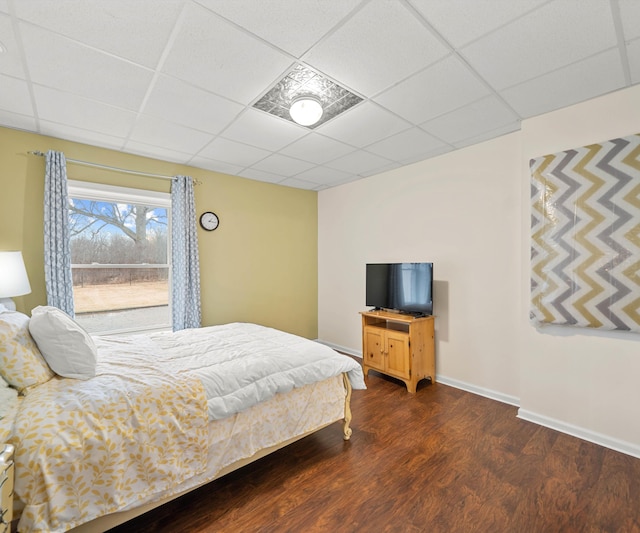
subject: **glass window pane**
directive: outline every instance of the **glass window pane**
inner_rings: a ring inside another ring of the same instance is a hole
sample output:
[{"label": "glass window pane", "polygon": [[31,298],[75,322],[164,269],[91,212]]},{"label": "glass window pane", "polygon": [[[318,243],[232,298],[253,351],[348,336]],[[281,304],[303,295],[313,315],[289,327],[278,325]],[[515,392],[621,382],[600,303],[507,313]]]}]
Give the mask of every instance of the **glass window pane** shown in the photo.
[{"label": "glass window pane", "polygon": [[170,325],[169,307],[168,220],[167,207],[161,207],[72,198],[70,204],[71,250],[76,320],[91,333],[99,333],[121,330],[166,327]]}]

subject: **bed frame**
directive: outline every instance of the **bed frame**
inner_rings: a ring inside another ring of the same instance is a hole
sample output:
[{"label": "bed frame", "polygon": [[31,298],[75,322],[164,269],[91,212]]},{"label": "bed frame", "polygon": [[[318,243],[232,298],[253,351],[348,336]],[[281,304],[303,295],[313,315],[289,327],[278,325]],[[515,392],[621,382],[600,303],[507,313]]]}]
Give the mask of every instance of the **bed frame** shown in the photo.
[{"label": "bed frame", "polygon": [[14,454],[14,446],[6,444],[0,452],[0,533],[9,533],[11,530],[11,525],[13,513],[13,488],[14,466],[13,460]]},{"label": "bed frame", "polygon": [[[209,483],[274,452],[285,447],[338,421],[335,420],[305,433],[291,438],[275,445],[260,450],[250,457],[236,461],[223,468],[212,478],[198,485],[184,491],[157,501],[150,502],[129,510],[118,512],[103,516],[69,530],[69,533],[99,533],[115,527]],[[0,510],[1,514],[0,533],[8,533],[17,529],[17,523],[12,526],[13,507],[14,447],[10,445],[4,445],[4,449],[0,453],[0,473],[1,503]],[[350,405],[352,390],[348,375],[344,373],[343,380],[345,391],[344,415],[343,422],[343,440],[349,440],[352,434],[352,430],[350,426],[352,415]]]}]

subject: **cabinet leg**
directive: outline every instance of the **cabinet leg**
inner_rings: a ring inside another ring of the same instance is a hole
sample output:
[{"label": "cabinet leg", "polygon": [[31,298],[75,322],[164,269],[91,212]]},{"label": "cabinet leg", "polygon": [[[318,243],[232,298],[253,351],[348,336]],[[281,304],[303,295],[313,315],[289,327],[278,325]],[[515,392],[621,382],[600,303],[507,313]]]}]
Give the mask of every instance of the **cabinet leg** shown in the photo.
[{"label": "cabinet leg", "polygon": [[417,382],[412,380],[403,380],[406,386],[409,393],[415,394],[417,389]]}]

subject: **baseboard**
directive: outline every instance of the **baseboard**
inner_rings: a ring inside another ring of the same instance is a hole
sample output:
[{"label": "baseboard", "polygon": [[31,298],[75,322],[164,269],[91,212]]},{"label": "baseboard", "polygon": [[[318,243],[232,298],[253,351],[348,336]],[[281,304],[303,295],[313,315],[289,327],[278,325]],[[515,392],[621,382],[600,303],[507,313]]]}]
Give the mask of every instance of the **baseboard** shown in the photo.
[{"label": "baseboard", "polygon": [[[531,422],[587,441],[640,459],[640,446],[629,442],[623,441],[551,418],[520,408],[520,398],[508,395],[458,380],[436,374],[436,381],[440,383],[507,404],[519,407],[517,417],[523,420]],[[362,353],[353,349],[316,339],[317,341],[330,347],[337,351],[351,355],[358,358],[362,358]]]},{"label": "baseboard", "polygon": [[[461,381],[441,376],[436,373],[436,381],[440,383],[482,396],[518,407],[519,405],[519,399],[515,397],[480,387]],[[316,338],[317,342],[328,346],[335,350],[361,359],[362,355],[361,351],[354,350],[349,348],[331,343]]]},{"label": "baseboard", "polygon": [[447,385],[491,399],[514,406],[519,407],[519,398],[481,387],[458,380],[439,375],[436,372],[436,382]]},{"label": "baseboard", "polygon": [[353,349],[338,345],[318,339],[316,341],[329,347],[339,352],[347,354],[361,359],[363,354],[359,351]]},{"label": "baseboard", "polygon": [[534,413],[520,408],[517,415],[518,418],[546,427],[616,451],[638,458],[640,458],[640,446],[629,442],[620,440],[595,432],[555,419]]}]

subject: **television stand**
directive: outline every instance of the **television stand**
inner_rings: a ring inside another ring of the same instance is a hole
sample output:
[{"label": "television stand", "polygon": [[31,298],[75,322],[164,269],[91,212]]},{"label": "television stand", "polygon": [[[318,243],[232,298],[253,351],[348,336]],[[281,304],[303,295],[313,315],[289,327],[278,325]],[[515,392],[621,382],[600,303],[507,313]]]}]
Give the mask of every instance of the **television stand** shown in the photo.
[{"label": "television stand", "polygon": [[405,383],[410,393],[415,393],[419,381],[426,378],[435,383],[434,317],[430,315],[420,317],[383,310],[360,312],[362,319],[363,349],[363,370],[366,378],[371,369],[401,380]]}]

